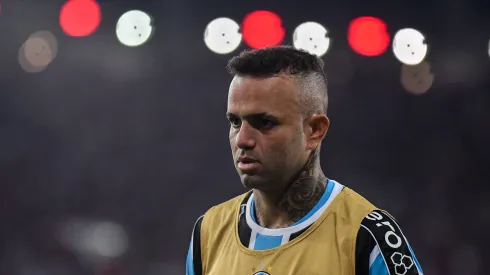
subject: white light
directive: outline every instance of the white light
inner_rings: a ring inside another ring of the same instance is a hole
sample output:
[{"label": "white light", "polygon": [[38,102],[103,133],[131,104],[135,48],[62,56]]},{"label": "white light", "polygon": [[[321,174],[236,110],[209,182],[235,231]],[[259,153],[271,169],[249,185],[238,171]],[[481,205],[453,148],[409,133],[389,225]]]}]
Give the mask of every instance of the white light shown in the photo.
[{"label": "white light", "polygon": [[37,32],[31,35],[20,48],[18,57],[21,68],[30,73],[36,73],[41,72],[47,68],[49,64],[53,61],[56,56],[57,52],[57,45],[56,38],[50,32],[44,31],[40,31],[42,32]]},{"label": "white light", "polygon": [[128,245],[128,238],[123,228],[117,224],[109,222],[102,222],[98,223],[81,221],[83,222],[67,223],[62,230],[61,239],[66,246],[82,256],[89,257],[118,257],[122,255],[126,252]]},{"label": "white light", "polygon": [[207,26],[204,33],[204,41],[206,45],[209,49],[215,53],[220,54],[227,54],[232,52],[236,50],[240,44],[242,40],[242,36],[239,25],[233,20],[228,18],[218,18],[211,21]]},{"label": "white light", "polygon": [[327,34],[327,30],[321,25],[315,22],[306,22],[299,25],[295,30],[293,34],[293,44],[295,48],[303,50],[316,55],[320,57],[324,55],[328,51],[330,44],[330,40]]},{"label": "white light", "polygon": [[148,41],[153,33],[152,19],[147,13],[137,10],[132,10],[123,14],[119,19],[116,26],[116,34],[119,41],[124,45],[130,47],[135,47],[140,46]]},{"label": "white light", "polygon": [[416,65],[422,62],[426,56],[427,52],[427,45],[425,42],[425,37],[418,31],[414,29],[409,28],[405,28],[397,32],[394,37],[392,46],[395,57],[402,63],[409,65]]},{"label": "white light", "polygon": [[123,228],[119,225],[109,222],[102,222],[92,227],[92,232],[86,240],[94,253],[95,251],[99,256],[108,257],[118,257],[122,255],[126,252],[128,243],[127,236]]},{"label": "white light", "polygon": [[414,66],[403,64],[401,72],[401,83],[404,88],[410,93],[417,95],[423,94],[427,92],[432,87],[434,80],[434,76],[431,71],[429,62],[424,61]]},{"label": "white light", "polygon": [[39,38],[43,39],[50,49],[53,61],[56,57],[58,52],[58,47],[57,40],[54,34],[49,31],[43,30],[45,31],[39,31],[32,34],[30,36],[28,40],[32,38]]},{"label": "white light", "polygon": [[53,53],[48,43],[44,39],[37,37],[30,37],[24,44],[24,50],[25,56],[27,61],[33,65],[40,67],[49,65],[53,59]]}]

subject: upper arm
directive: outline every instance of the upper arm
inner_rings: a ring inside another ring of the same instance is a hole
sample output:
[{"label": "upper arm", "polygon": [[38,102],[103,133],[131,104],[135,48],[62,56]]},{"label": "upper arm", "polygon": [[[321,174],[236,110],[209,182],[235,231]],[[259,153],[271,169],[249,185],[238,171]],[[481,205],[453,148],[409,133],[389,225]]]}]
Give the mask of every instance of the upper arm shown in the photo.
[{"label": "upper arm", "polygon": [[186,275],[202,275],[201,247],[201,227],[203,216],[199,217],[194,226],[193,230],[190,244],[186,260]]},{"label": "upper arm", "polygon": [[366,216],[361,223],[356,241],[356,275],[414,275],[418,274],[423,275],[422,269],[415,255],[406,238],[403,234],[399,226],[391,216],[384,212],[379,210],[375,210]]}]

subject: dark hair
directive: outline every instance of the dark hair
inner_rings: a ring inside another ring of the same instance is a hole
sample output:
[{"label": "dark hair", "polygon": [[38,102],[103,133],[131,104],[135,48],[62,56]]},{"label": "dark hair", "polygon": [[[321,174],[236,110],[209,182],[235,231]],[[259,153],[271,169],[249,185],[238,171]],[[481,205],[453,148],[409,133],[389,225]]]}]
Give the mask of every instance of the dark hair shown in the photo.
[{"label": "dark hair", "polygon": [[229,60],[227,67],[228,72],[232,75],[258,77],[272,77],[282,73],[294,76],[298,81],[302,88],[301,101],[304,115],[309,116],[315,113],[326,113],[328,102],[327,86],[326,75],[324,71],[324,62],[318,57],[305,51],[296,49],[290,46],[277,46],[254,50],[246,50]]}]

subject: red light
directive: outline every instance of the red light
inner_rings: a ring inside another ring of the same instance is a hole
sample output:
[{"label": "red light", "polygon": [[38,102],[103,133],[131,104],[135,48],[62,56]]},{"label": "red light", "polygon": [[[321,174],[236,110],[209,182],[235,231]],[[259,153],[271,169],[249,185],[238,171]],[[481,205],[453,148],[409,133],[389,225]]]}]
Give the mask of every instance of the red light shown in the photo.
[{"label": "red light", "polygon": [[275,46],[281,44],[285,36],[285,31],[283,27],[281,18],[275,13],[268,11],[255,11],[246,15],[242,23],[242,33],[244,42],[251,48],[258,49],[271,46]]},{"label": "red light", "polygon": [[368,56],[376,56],[380,55],[386,51],[389,45],[390,37],[387,31],[387,25],[380,19],[373,17],[359,17],[351,21],[348,30],[348,40],[349,44],[354,51],[361,55]]},{"label": "red light", "polygon": [[67,35],[77,37],[81,37],[90,35],[95,32],[99,25],[101,20],[101,13],[99,4],[94,0],[70,0],[62,6],[60,13],[59,21],[62,29]]}]

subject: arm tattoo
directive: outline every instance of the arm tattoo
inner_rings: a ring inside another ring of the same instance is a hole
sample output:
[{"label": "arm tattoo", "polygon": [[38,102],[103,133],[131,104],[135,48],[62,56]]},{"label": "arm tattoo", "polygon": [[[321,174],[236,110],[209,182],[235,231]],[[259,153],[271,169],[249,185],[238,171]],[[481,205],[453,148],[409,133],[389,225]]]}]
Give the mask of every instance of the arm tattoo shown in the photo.
[{"label": "arm tattoo", "polygon": [[316,204],[322,196],[326,188],[326,178],[321,170],[319,163],[319,154],[318,150],[314,150],[306,164],[299,174],[298,177],[290,186],[286,191],[279,203],[280,207],[287,212],[290,220],[290,225],[298,221],[308,213]]}]

